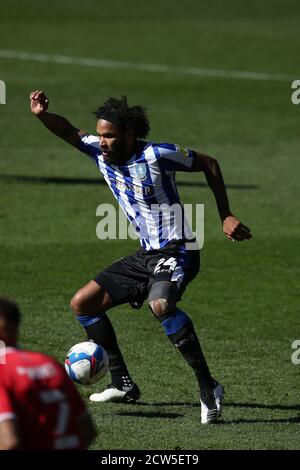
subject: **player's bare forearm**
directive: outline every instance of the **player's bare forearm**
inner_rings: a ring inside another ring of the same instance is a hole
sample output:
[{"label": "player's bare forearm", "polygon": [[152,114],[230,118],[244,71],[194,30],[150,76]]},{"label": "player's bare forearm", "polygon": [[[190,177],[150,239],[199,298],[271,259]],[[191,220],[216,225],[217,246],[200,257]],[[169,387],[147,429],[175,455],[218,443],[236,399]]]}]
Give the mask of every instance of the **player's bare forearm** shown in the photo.
[{"label": "player's bare forearm", "polygon": [[59,115],[52,113],[47,112],[49,104],[49,100],[43,91],[37,90],[30,94],[30,103],[32,112],[52,133],[61,138],[70,144],[76,147],[78,144],[80,136],[85,133],[74,126],[65,118]]},{"label": "player's bare forearm", "polygon": [[208,184],[214,194],[220,217],[223,222],[227,217],[232,215],[230,210],[228,198],[226,189],[224,181],[220,167],[217,160],[209,156],[198,153],[194,161],[193,171],[203,171],[205,175]]},{"label": "player's bare forearm", "polygon": [[220,166],[217,160],[209,156],[197,153],[195,157],[193,168],[194,171],[203,171],[209,186],[213,192],[216,200],[216,202],[223,227],[223,231],[230,240],[236,240],[241,241],[252,238],[252,236],[248,227],[241,223],[239,219],[233,215],[230,209],[228,197],[226,188]]},{"label": "player's bare forearm", "polygon": [[0,450],[17,450],[21,448],[21,440],[19,430],[16,419],[6,419],[0,423]]},{"label": "player's bare forearm", "polygon": [[210,158],[207,163],[207,167],[204,172],[208,184],[215,196],[216,202],[220,217],[223,222],[227,217],[232,215],[230,210],[227,192],[221,170],[217,160]]},{"label": "player's bare forearm", "polygon": [[76,145],[79,139],[79,130],[75,127],[65,118],[59,115],[52,113],[47,112],[43,112],[36,116],[45,126],[48,129],[54,134],[72,144],[72,145]]}]

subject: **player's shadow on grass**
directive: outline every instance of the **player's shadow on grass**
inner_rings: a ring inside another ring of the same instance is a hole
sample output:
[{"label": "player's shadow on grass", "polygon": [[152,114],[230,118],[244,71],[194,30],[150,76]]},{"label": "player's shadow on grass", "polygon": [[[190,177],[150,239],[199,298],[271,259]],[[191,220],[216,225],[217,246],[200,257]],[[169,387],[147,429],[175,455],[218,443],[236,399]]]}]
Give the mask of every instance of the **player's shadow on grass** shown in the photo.
[{"label": "player's shadow on grass", "polygon": [[[0,175],[0,181],[15,183],[42,184],[73,185],[105,185],[107,184],[103,178],[86,178],[64,177],[45,177],[41,176],[19,175]],[[207,183],[192,181],[179,181],[175,181],[178,187],[208,187]],[[251,190],[258,189],[259,186],[252,184],[227,184],[226,187],[230,189],[247,190]]]},{"label": "player's shadow on grass", "polygon": [[[254,408],[287,411],[300,411],[300,405],[296,404],[287,405],[277,404],[269,404],[234,402],[225,402],[224,406],[229,408],[231,407],[256,409]],[[216,424],[220,425],[231,424],[254,423],[281,423],[294,424],[300,423],[300,416],[294,416],[296,417],[284,418],[279,418],[261,419],[249,418],[251,419],[244,418],[229,420],[220,419]],[[141,402],[142,401],[136,403],[141,406],[165,407],[170,406],[181,406],[194,407],[200,409],[200,404],[192,402],[159,402],[155,403]],[[137,416],[154,417],[158,418],[161,417],[181,417],[183,414],[169,413],[161,413],[157,412],[151,413],[136,412],[132,413],[125,412],[125,415]]]},{"label": "player's shadow on grass", "polygon": [[133,411],[121,411],[116,413],[117,415],[122,416],[138,417],[145,418],[156,418],[173,419],[182,417],[183,415],[178,413],[158,412],[145,412],[141,411],[137,412]]},{"label": "player's shadow on grass", "polygon": [[280,404],[265,404],[257,403],[229,402],[225,402],[225,405],[228,406],[242,408],[257,408],[275,410],[273,409],[280,410],[287,410],[285,411],[291,410],[300,411],[300,404],[286,404],[288,405]]},{"label": "player's shadow on grass", "polygon": [[[254,403],[232,402],[224,401],[224,406],[228,407],[239,408],[260,408],[272,410],[295,411],[300,411],[300,405],[298,404],[285,405],[274,403],[270,404],[260,403]],[[150,403],[142,401],[137,402],[138,405],[153,406],[187,406],[197,408],[199,408],[199,403],[182,401],[176,402],[172,401],[168,402],[156,402]]]},{"label": "player's shadow on grass", "polygon": [[[252,403],[236,402],[230,402],[224,401],[224,406],[228,407],[247,408],[257,408],[275,410],[273,409],[279,410],[283,410],[290,411],[294,410],[296,411],[300,411],[300,404],[290,404],[286,405],[273,403],[273,404]],[[183,402],[185,401],[179,402],[151,402],[153,403],[140,401],[136,403],[139,405],[159,407],[176,406],[183,406],[194,407],[199,408],[199,404],[195,402]]]},{"label": "player's shadow on grass", "polygon": [[277,424],[281,423],[292,424],[296,424],[300,423],[300,416],[296,417],[288,418],[280,418],[276,419],[272,418],[270,419],[260,419],[262,418],[254,419],[244,419],[244,418],[229,420],[221,420],[220,419],[219,424],[233,424],[254,423],[272,423]]}]

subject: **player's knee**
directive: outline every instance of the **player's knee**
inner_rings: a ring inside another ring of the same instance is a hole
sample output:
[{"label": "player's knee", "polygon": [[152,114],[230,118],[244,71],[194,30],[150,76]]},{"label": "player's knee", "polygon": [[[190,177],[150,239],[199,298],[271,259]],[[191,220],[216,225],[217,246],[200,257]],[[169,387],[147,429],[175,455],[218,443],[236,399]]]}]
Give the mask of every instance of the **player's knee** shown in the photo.
[{"label": "player's knee", "polygon": [[78,291],[71,300],[70,303],[71,308],[76,315],[91,315],[104,313],[109,306],[104,304],[106,303],[99,301],[95,306],[95,302],[91,299],[87,298],[81,291]]},{"label": "player's knee", "polygon": [[92,316],[102,314],[112,306],[112,300],[110,296],[106,290],[99,284],[94,281],[90,281],[89,283],[79,290],[77,292],[71,300],[70,304],[73,311],[77,316],[87,315],[88,316]]},{"label": "player's knee", "polygon": [[73,297],[70,302],[70,306],[73,311],[76,315],[79,315],[83,313],[83,308],[84,304],[83,297],[78,291]]},{"label": "player's knee", "polygon": [[150,300],[149,305],[151,311],[155,317],[159,318],[166,315],[171,314],[175,311],[176,304],[171,303],[171,302],[166,299],[163,298],[161,299]]}]

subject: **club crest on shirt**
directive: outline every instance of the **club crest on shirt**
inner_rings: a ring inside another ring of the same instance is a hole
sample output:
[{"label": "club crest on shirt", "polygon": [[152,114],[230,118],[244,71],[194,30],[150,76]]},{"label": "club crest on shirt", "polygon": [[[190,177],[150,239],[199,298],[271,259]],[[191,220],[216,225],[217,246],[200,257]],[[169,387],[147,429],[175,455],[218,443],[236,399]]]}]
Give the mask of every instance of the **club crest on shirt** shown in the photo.
[{"label": "club crest on shirt", "polygon": [[141,180],[142,180],[146,179],[147,175],[147,171],[145,163],[140,163],[135,165],[135,170],[137,177]]}]

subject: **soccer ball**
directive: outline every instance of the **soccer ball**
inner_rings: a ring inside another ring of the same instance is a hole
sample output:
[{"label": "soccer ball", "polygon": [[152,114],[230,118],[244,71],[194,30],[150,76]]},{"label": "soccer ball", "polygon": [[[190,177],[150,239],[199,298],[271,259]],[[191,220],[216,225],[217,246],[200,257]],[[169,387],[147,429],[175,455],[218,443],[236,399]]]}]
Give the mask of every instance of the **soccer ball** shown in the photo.
[{"label": "soccer ball", "polygon": [[86,341],[74,345],[68,352],[65,361],[65,368],[70,378],[76,383],[84,385],[90,385],[100,380],[107,372],[109,365],[108,357],[106,351],[99,345],[91,341]]}]

